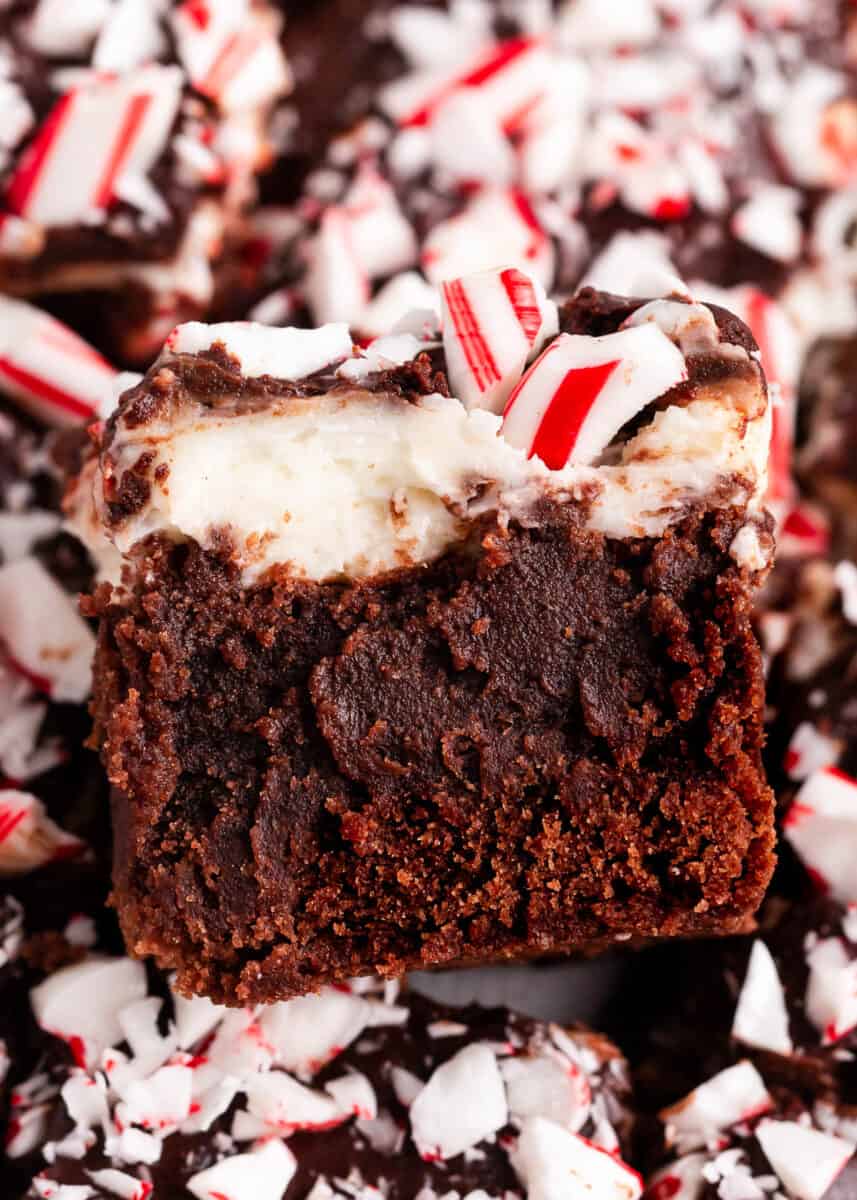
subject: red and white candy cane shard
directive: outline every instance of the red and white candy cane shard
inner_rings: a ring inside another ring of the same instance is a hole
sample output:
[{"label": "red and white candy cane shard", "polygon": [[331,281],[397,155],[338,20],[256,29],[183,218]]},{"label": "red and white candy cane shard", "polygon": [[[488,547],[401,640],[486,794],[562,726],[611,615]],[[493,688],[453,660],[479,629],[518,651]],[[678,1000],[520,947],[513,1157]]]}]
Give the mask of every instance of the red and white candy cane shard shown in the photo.
[{"label": "red and white candy cane shard", "polygon": [[857,873],[853,867],[857,857],[857,780],[834,767],[827,767],[813,773],[800,788],[784,822],[785,836],[819,887],[842,903],[857,903]]},{"label": "red and white candy cane shard", "polygon": [[30,413],[52,426],[72,425],[87,421],[100,414],[111,399],[117,372],[96,351],[59,321],[28,303],[0,296],[0,391],[11,397]]},{"label": "red and white candy cane shard", "polygon": [[477,90],[488,111],[501,126],[512,126],[537,103],[541,96],[550,60],[544,42],[536,38],[523,37],[508,40],[487,49],[463,70],[440,82],[434,74],[407,76],[401,82],[388,86],[382,93],[381,102],[386,112],[403,127],[424,127],[430,125],[439,107],[457,91]]},{"label": "red and white candy cane shard", "polygon": [[597,1197],[601,1200],[638,1200],[643,1191],[642,1179],[633,1168],[585,1138],[570,1132],[558,1123],[543,1116],[530,1116],[523,1121],[520,1136],[510,1156],[514,1168],[526,1186],[529,1197]]},{"label": "red and white candy cane shard", "polygon": [[510,398],[504,414],[503,435],[511,443],[556,471],[569,464],[584,465],[592,463],[609,445],[621,428],[644,408],[687,378],[686,362],[678,347],[654,324],[644,324],[601,337],[562,334],[531,367]]},{"label": "red and white candy cane shard", "polygon": [[477,407],[501,413],[528,360],[544,340],[557,331],[556,307],[546,298],[543,289],[519,270],[511,268],[501,271],[487,271],[446,282],[442,285],[443,337],[452,392],[468,409]]},{"label": "red and white candy cane shard", "polygon": [[805,1002],[806,1014],[822,1035],[823,1044],[832,1045],[853,1031],[857,1024],[857,961],[852,958],[850,950],[840,937],[818,939],[810,948],[806,956],[809,973]]},{"label": "red and white candy cane shard", "polygon": [[11,789],[0,790],[0,876],[20,875],[39,868],[50,862],[79,856],[85,848],[80,840],[61,829],[48,815],[42,802],[32,794]]},{"label": "red and white candy cane shard", "polygon": [[318,232],[308,248],[309,264],[304,286],[307,300],[317,324],[345,323],[359,327],[359,319],[371,296],[370,281],[357,255],[353,239],[350,219],[344,208],[333,206],[324,213]]},{"label": "red and white candy cane shard", "polygon": [[747,322],[758,344],[762,363],[772,393],[772,433],[769,475],[768,500],[776,504],[782,504],[792,499],[796,491],[792,473],[792,462],[796,408],[796,392],[800,367],[799,336],[793,322],[781,306],[760,290],[747,287],[737,310]]},{"label": "red and white candy cane shard", "polygon": [[181,97],[183,75],[179,68],[151,65],[120,77],[100,77],[67,92],[58,100],[24,152],[7,188],[6,205],[14,213],[46,226],[71,225],[104,213],[121,192],[123,178],[145,177],[166,146]]},{"label": "red and white candy cane shard", "polygon": [[843,743],[830,737],[819,730],[812,722],[804,721],[795,728],[784,757],[784,767],[790,778],[797,781],[805,780],[817,770],[835,766],[843,749]]},{"label": "red and white candy cane shard", "polygon": [[360,169],[344,201],[344,206],[350,225],[350,237],[353,251],[364,272],[372,279],[391,276],[416,264],[419,256],[418,242],[413,228],[402,211],[393,188],[378,172],[374,166],[366,165]]},{"label": "red and white candy cane shard", "polygon": [[515,266],[549,289],[553,281],[556,264],[555,249],[528,197],[514,189],[486,188],[475,196],[461,213],[434,226],[424,243],[422,266],[429,281],[436,285],[446,280],[507,264]]},{"label": "red and white candy cane shard", "polygon": [[93,956],[80,963],[66,967],[52,974],[30,992],[30,999],[34,1017],[41,1028],[61,1038],[80,1050],[81,1066],[95,1067],[99,1062],[107,1047],[119,1045],[125,1037],[119,1015],[129,1006],[145,998],[147,993],[146,973],[142,964],[126,958],[107,959]]},{"label": "red and white candy cane shard", "polygon": [[187,0],[178,6],[172,17],[179,56],[194,86],[205,95],[213,99],[226,111],[244,110],[268,103],[288,89],[290,80],[287,64],[273,29],[263,17],[254,20],[250,5],[232,0]]},{"label": "red and white candy cane shard", "polygon": [[830,546],[830,527],[828,518],[820,509],[803,501],[790,509],[781,523],[778,539],[778,550],[782,557],[809,557],[828,554]]},{"label": "red and white candy cane shard", "polygon": [[91,666],[95,645],[94,635],[79,613],[74,598],[64,591],[37,559],[30,557],[0,567],[0,641],[11,665],[35,686],[56,700],[82,703],[89,695],[91,680]]},{"label": "red and white candy cane shard", "polygon": [[759,1072],[751,1062],[744,1060],[720,1072],[700,1085],[686,1097],[661,1112],[660,1116],[666,1127],[665,1133],[667,1144],[683,1153],[716,1144],[720,1134],[741,1122],[751,1120],[773,1109],[773,1101]]}]

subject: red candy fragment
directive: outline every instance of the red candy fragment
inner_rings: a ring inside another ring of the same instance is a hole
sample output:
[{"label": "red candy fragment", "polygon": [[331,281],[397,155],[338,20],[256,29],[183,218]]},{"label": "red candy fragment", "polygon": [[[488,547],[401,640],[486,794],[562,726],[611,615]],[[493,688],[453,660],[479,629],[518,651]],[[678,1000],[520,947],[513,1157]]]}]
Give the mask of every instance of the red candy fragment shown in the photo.
[{"label": "red candy fragment", "polygon": [[599,457],[622,427],[652,402],[688,377],[684,357],[674,343],[655,324],[645,324],[599,338],[562,334],[535,363],[512,394],[504,414],[503,432],[506,439],[556,471],[569,464],[590,464]]}]

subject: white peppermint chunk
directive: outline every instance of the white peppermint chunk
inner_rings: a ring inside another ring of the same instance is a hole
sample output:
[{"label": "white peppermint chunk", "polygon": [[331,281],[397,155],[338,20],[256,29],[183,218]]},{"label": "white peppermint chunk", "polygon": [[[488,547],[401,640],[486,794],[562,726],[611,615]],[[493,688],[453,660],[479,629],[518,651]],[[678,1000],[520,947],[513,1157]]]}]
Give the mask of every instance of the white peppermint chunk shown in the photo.
[{"label": "white peppermint chunk", "polygon": [[789,1020],[782,983],[772,955],[763,941],[755,940],[733,1020],[732,1036],[745,1044],[785,1055],[792,1054],[793,1046],[789,1031]]},{"label": "white peppermint chunk", "polygon": [[666,1140],[669,1145],[677,1147],[680,1153],[708,1146],[716,1146],[722,1133],[741,1121],[748,1120],[770,1110],[773,1102],[761,1076],[751,1062],[745,1060],[719,1073],[698,1087],[686,1097],[660,1114],[666,1126]]},{"label": "white peppermint chunk", "polygon": [[242,373],[248,377],[272,376],[279,379],[296,380],[309,376],[329,365],[349,357],[353,349],[350,334],[346,324],[331,324],[315,330],[304,330],[293,328],[280,329],[249,322],[237,322],[208,325],[196,321],[176,327],[167,339],[165,354],[197,354],[219,345],[239,361]]},{"label": "white peppermint chunk", "polygon": [[818,941],[808,950],[807,961],[810,971],[805,1002],[807,1015],[822,1035],[825,1044],[834,1044],[857,1026],[857,960],[852,960],[841,938],[826,938]]},{"label": "white peppermint chunk", "polygon": [[281,1141],[273,1139],[266,1142],[256,1151],[227,1158],[190,1178],[186,1185],[189,1192],[199,1200],[281,1200],[297,1169],[297,1163],[293,1154]]},{"label": "white peppermint chunk", "polygon": [[83,702],[89,694],[91,685],[91,669],[95,640],[90,628],[79,614],[74,601],[35,558],[25,558],[0,568],[0,637],[15,666],[28,676],[35,685],[58,701]]},{"label": "white peppermint chunk", "polygon": [[275,1061],[286,1070],[302,1076],[313,1075],[351,1044],[369,1024],[370,1004],[361,997],[327,988],[320,995],[300,997],[272,1005],[264,1010],[259,1019],[260,1025],[276,1056]]},{"label": "white peppermint chunk", "polygon": [[789,1194],[797,1200],[821,1200],[854,1153],[852,1143],[793,1121],[766,1120],[761,1122],[756,1131],[756,1136],[769,1162]]},{"label": "white peppermint chunk", "polygon": [[857,901],[857,872],[854,865],[857,860],[857,782],[832,766],[810,774],[798,792],[784,822],[785,836],[815,879],[836,899],[844,903]]},{"label": "white peppermint chunk", "polygon": [[68,58],[86,53],[104,23],[110,10],[110,0],[75,0],[71,4],[66,0],[39,0],[34,12],[24,26],[24,37],[27,43],[34,51],[47,57]]},{"label": "white peppermint chunk", "polygon": [[413,1139],[422,1157],[428,1160],[446,1160],[464,1152],[501,1129],[508,1122],[508,1109],[503,1081],[493,1052],[487,1045],[476,1043],[464,1048],[435,1070],[411,1107],[410,1116]]},{"label": "white peppermint chunk", "polygon": [[291,1132],[298,1130],[322,1130],[341,1123],[351,1114],[344,1114],[339,1105],[333,1098],[300,1083],[284,1072],[272,1071],[246,1079],[242,1089],[247,1095],[247,1113],[268,1127],[269,1131],[276,1130]]},{"label": "white peppermint chunk", "polygon": [[179,1048],[187,1050],[211,1033],[228,1011],[225,1007],[215,1004],[206,997],[185,997],[173,992],[172,994],[176,1035]]},{"label": "white peppermint chunk", "polygon": [[591,1111],[591,1090],[585,1077],[581,1071],[562,1064],[555,1058],[543,1055],[538,1057],[514,1056],[500,1061],[500,1071],[505,1083],[510,1114],[513,1119],[520,1122],[529,1117],[544,1117],[573,1132],[579,1131],[585,1123]]},{"label": "white peppermint chunk", "polygon": [[637,1173],[620,1160],[542,1116],[526,1119],[516,1146],[510,1155],[512,1165],[527,1188],[527,1200],[635,1200],[642,1195],[642,1181]]},{"label": "white peppermint chunk", "polygon": [[366,1076],[358,1072],[353,1072],[325,1084],[325,1089],[333,1098],[344,1116],[355,1116],[364,1121],[372,1121],[378,1116],[378,1104],[374,1089]]},{"label": "white peppermint chunk", "polygon": [[83,962],[62,968],[47,978],[30,992],[31,1004],[36,1021],[42,1029],[66,1040],[81,1039],[93,1053],[86,1056],[94,1062],[99,1060],[103,1051],[122,1039],[120,1016],[123,1009],[146,996],[147,988],[144,964],[125,958],[91,957]]},{"label": "white peppermint chunk", "polygon": [[80,855],[84,848],[84,843],[61,829],[48,815],[43,803],[32,794],[12,789],[2,789],[0,793],[0,877],[23,874],[55,861]]}]

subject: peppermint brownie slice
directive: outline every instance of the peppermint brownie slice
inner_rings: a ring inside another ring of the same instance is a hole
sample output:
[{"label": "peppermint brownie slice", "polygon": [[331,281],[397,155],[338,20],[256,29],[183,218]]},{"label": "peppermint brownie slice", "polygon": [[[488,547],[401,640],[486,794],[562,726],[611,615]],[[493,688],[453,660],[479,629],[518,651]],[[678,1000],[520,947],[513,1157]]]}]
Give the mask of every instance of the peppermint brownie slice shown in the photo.
[{"label": "peppermint brownie slice", "polygon": [[771,417],[757,351],[745,326],[722,310],[671,299],[646,302],[584,291],[559,312],[521,271],[498,269],[444,284],[443,334],[422,314],[391,336],[356,351],[345,325],[305,331],[247,326],[180,326],[143,382],[124,395],[71,499],[74,523],[98,559],[103,579],[87,610],[101,622],[96,666],[95,733],[114,789],[115,895],[129,948],[178,971],[179,987],[235,1004],[279,999],[364,973],[398,974],[410,967],[600,948],[630,939],[737,931],[747,927],[772,871],[772,799],[761,769],[763,678],[749,615],[753,591],[768,571],[773,543],[763,505]]}]

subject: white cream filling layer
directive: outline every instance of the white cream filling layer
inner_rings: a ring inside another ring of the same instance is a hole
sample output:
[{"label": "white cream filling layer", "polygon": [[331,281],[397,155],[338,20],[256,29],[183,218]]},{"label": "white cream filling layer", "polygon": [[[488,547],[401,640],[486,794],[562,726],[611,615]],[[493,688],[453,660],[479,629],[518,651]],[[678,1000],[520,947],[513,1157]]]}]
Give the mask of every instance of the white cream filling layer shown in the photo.
[{"label": "white cream filling layer", "polygon": [[[702,499],[713,504],[749,503],[751,514],[761,510],[770,435],[770,414],[757,384],[735,380],[700,394],[690,405],[660,411],[608,464],[552,471],[502,438],[500,417],[435,394],[414,403],[353,389],[318,397],[285,400],[261,412],[226,416],[200,406],[166,426],[120,427],[110,455],[117,479],[146,452],[153,452],[151,497],[141,513],[113,528],[104,509],[102,466],[92,466],[80,481],[73,500],[72,527],[92,551],[103,577],[118,583],[122,566],[140,541],[156,533],[210,547],[227,530],[233,542],[235,558],[248,585],[277,564],[309,579],[364,578],[405,566],[430,562],[469,537],[475,519],[488,512],[526,523],[535,503],[547,494],[562,502],[585,501],[591,528],[616,539],[660,535],[686,511],[687,505]],[[735,557],[752,569],[759,552],[749,536],[736,540]],[[159,465],[169,469],[159,483],[154,474]]]}]

